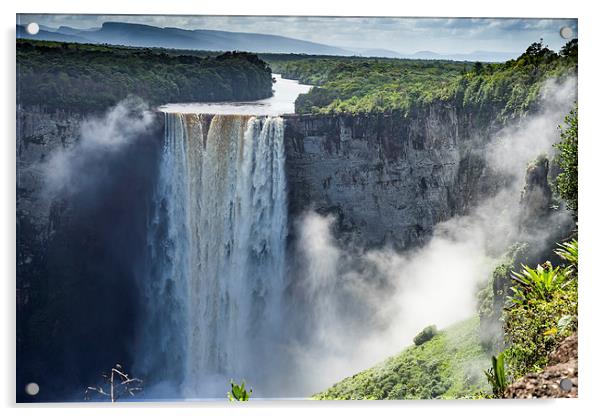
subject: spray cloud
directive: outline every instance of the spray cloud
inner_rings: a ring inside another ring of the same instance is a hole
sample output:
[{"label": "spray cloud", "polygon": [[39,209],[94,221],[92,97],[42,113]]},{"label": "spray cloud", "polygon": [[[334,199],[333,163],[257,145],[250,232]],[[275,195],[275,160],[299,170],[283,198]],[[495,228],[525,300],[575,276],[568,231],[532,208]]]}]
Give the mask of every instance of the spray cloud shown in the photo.
[{"label": "spray cloud", "polygon": [[[79,139],[74,146],[67,148],[58,148],[40,165],[45,181],[45,191],[51,198],[59,193],[73,194],[83,186],[89,185],[97,179],[88,174],[91,168],[109,167],[108,161],[111,156],[149,131],[155,118],[154,112],[150,111],[147,104],[139,98],[128,97],[110,109],[101,117],[92,117],[85,120],[81,123],[79,131]],[[111,173],[106,170],[94,173],[106,175]]]}]

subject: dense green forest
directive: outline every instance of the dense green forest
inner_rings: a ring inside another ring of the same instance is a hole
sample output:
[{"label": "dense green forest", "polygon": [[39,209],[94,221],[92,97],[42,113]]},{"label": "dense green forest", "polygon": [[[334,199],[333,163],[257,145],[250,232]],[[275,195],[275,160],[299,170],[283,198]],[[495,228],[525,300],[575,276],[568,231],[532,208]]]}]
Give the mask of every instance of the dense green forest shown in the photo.
[{"label": "dense green forest", "polygon": [[546,80],[576,73],[577,65],[577,39],[569,42],[557,53],[546,47],[542,41],[534,43],[518,58],[504,63],[474,63],[466,62],[339,57],[291,56],[263,55],[275,72],[316,86],[309,93],[299,96],[296,102],[296,113],[329,113],[408,112],[417,107],[437,100],[454,102],[473,112],[476,116],[489,117],[491,113],[502,119],[512,117],[525,111],[536,103],[539,91]]},{"label": "dense green forest", "polygon": [[62,109],[78,111],[92,111],[103,110],[131,94],[139,96],[152,104],[175,102],[249,100],[266,98],[272,95],[272,84],[271,71],[267,64],[256,55],[242,52],[229,52],[219,55],[198,53],[193,55],[182,51],[166,51],[161,49],[131,48],[111,46],[24,40],[17,40],[18,100],[22,106],[38,105],[48,109]]}]

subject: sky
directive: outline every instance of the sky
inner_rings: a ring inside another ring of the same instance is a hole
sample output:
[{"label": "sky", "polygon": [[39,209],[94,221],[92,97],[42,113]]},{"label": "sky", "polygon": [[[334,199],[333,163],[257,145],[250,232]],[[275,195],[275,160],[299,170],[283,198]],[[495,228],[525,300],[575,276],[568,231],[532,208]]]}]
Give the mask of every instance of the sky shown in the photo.
[{"label": "sky", "polygon": [[561,27],[568,26],[577,36],[577,19],[542,19],[452,18],[335,17],[265,16],[192,16],[158,15],[20,15],[20,24],[33,22],[52,27],[64,25],[79,28],[99,27],[104,21],[114,21],[146,24],[161,27],[176,27],[184,29],[208,29],[280,35],[329,45],[355,49],[368,48],[387,49],[403,54],[428,51],[444,54],[484,51],[521,53],[530,44],[542,38],[551,49],[557,50],[567,42],[559,34]]}]

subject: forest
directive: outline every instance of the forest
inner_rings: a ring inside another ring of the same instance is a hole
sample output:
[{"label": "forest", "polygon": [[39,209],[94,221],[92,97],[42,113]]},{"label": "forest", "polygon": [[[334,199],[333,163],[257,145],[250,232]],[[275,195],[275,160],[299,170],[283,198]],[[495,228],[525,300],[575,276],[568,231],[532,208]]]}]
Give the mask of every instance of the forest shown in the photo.
[{"label": "forest", "polygon": [[59,109],[84,112],[93,111],[102,111],[130,95],[141,97],[151,104],[161,104],[171,102],[222,101],[253,100],[266,98],[272,95],[272,84],[271,71],[267,64],[254,54],[239,52],[227,52],[219,55],[170,51],[159,49],[126,47],[25,40],[17,40],[18,94],[21,106],[37,106],[50,110]]},{"label": "forest", "polygon": [[299,96],[295,103],[296,113],[337,113],[354,114],[380,112],[397,112],[408,113],[417,108],[437,100],[458,104],[480,117],[488,120],[492,113],[503,119],[522,113],[536,103],[539,91],[547,79],[562,78],[577,72],[577,40],[570,41],[557,53],[547,48],[542,40],[534,43],[518,58],[502,63],[492,63],[345,57],[326,57],[295,55],[282,56],[274,55],[264,55],[275,73],[316,86],[308,93]]}]

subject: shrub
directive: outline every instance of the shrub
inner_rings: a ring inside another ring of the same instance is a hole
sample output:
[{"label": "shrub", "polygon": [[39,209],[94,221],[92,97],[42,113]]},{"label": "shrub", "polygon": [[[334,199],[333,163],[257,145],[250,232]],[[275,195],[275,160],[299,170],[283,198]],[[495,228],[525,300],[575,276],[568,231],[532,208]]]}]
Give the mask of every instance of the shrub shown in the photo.
[{"label": "shrub", "polygon": [[573,279],[564,289],[553,293],[550,299],[532,299],[525,303],[516,305],[506,310],[504,314],[505,335],[506,343],[510,346],[506,352],[506,359],[512,375],[516,378],[520,377],[529,372],[540,371],[547,363],[547,357],[555,348],[561,340],[577,328],[577,280]]},{"label": "shrub", "polygon": [[414,337],[413,341],[416,346],[422,345],[423,344],[431,339],[438,333],[437,329],[435,325],[431,325],[426,327],[419,333]]}]

